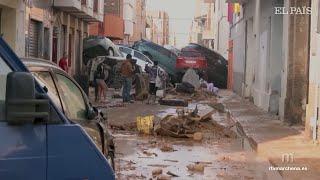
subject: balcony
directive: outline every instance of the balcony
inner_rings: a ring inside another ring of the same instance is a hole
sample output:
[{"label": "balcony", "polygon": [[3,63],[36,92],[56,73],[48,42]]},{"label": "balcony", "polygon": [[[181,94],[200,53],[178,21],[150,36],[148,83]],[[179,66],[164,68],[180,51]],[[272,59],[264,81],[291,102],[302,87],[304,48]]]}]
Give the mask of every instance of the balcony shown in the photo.
[{"label": "balcony", "polygon": [[92,22],[102,22],[103,20],[103,16],[102,12],[103,12],[101,8],[99,10],[99,7],[103,5],[98,3],[100,3],[104,1],[102,0],[55,0],[54,3],[54,7],[72,15],[85,21]]},{"label": "balcony", "polygon": [[80,13],[81,11],[81,1],[79,0],[54,0],[56,1],[52,1],[54,2],[53,6],[65,12],[76,12]]},{"label": "balcony", "polygon": [[121,17],[114,15],[110,14],[106,14],[104,17],[104,23],[100,24],[101,23],[95,23],[90,25],[89,29],[90,33],[90,35],[100,35],[105,36],[113,40],[123,40],[124,36],[124,21]]}]

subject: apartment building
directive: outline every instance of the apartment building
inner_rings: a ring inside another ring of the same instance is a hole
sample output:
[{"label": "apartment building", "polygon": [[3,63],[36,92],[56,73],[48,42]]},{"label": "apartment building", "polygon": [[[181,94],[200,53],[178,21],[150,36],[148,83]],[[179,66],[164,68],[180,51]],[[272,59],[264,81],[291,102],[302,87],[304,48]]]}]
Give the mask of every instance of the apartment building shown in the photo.
[{"label": "apartment building", "polygon": [[190,26],[189,40],[191,43],[195,43],[200,44],[208,48],[213,49],[214,47],[214,33],[213,29],[214,5],[214,0],[198,0],[196,1],[195,12],[195,16],[192,23],[191,28]]},{"label": "apartment building", "polygon": [[20,56],[46,59],[47,60],[57,63],[65,52],[68,56],[69,73],[72,75],[76,74],[81,71],[82,63],[82,43],[84,38],[88,36],[88,26],[90,22],[97,22],[102,21],[104,8],[102,0],[34,0],[36,1],[17,0],[13,1],[5,0],[0,1],[1,23],[1,33],[3,33],[4,38],[16,52]]},{"label": "apartment building", "polygon": [[[229,50],[232,54],[229,60],[229,68],[232,68],[230,76],[233,76],[233,81],[232,88],[236,93],[252,100],[254,104],[262,108],[279,116],[279,118],[291,124],[300,124],[306,122],[306,107],[308,107],[311,100],[308,96],[309,64],[310,34],[309,36],[310,26],[309,20],[310,15],[306,14],[292,15],[275,13],[275,7],[295,7],[299,8],[306,7],[310,7],[310,0],[274,0],[270,1],[256,0],[229,0],[228,2],[232,4],[235,2],[240,4],[240,9],[238,13],[233,12],[229,18],[230,22],[230,42]],[[313,86],[309,90],[315,90]],[[313,37],[318,37],[316,36],[313,31]],[[230,10],[234,11],[234,7]],[[313,83],[315,79],[311,79]],[[316,41],[316,38],[311,41]]]},{"label": "apartment building", "polygon": [[124,29],[123,10],[123,0],[104,0],[104,15],[103,22],[90,23],[89,30],[90,35],[98,35],[107,37],[112,40],[115,41],[122,41],[124,38]]},{"label": "apartment building", "polygon": [[134,43],[136,41],[146,38],[146,0],[136,0],[135,11],[135,18],[133,26],[133,34],[129,39],[130,43]]},{"label": "apartment building", "polygon": [[147,31],[147,39],[151,40],[151,41],[160,45],[166,45],[170,43],[169,41],[170,37],[169,16],[167,12],[163,11],[148,11],[147,14],[147,20],[148,24]]},{"label": "apartment building", "polygon": [[0,34],[6,41],[15,52],[20,56],[25,56],[25,26],[26,20],[25,16],[26,12],[26,4],[29,3],[22,0],[0,0]]}]

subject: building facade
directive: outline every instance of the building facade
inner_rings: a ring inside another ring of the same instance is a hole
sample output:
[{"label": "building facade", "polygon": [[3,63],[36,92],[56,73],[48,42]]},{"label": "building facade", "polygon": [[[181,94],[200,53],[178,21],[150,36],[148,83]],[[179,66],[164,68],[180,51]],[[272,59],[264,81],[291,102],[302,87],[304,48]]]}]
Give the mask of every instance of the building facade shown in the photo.
[{"label": "building facade", "polygon": [[122,41],[124,38],[124,30],[123,9],[123,0],[104,0],[104,15],[103,22],[101,22],[91,23],[89,27],[89,34],[92,35],[96,35],[105,36],[114,41]]},{"label": "building facade", "polygon": [[7,1],[2,0],[0,4],[1,20],[1,31],[4,35],[4,38],[20,57],[24,57],[41,58],[58,63],[64,52],[68,57],[69,73],[72,75],[76,74],[81,71],[82,65],[82,43],[84,38],[88,36],[88,26],[89,22],[102,21],[103,4],[103,0],[71,0],[67,1],[61,0],[41,0],[27,1],[23,0]]},{"label": "building facade", "polygon": [[151,40],[151,41],[160,45],[166,45],[170,43],[169,41],[170,37],[169,17],[168,13],[164,11],[148,11],[147,14],[147,25],[148,23],[147,32],[147,39]]},{"label": "building facade", "polygon": [[[229,52],[232,52],[232,66],[228,65],[232,70],[233,81],[232,88],[238,94],[253,101],[258,106],[277,115],[283,120],[291,124],[303,123],[305,121],[307,100],[308,65],[309,57],[308,48],[309,50],[309,20],[310,16],[306,14],[302,15],[297,15],[279,14],[275,13],[275,7],[310,7],[309,0],[303,0],[299,1],[293,0],[274,0],[270,1],[256,0],[239,0],[235,3],[240,3],[240,12],[234,13],[235,8],[230,8],[233,12],[231,17],[230,42]],[[234,1],[228,1],[234,5]]]},{"label": "building facade", "polygon": [[319,119],[320,95],[320,74],[319,70],[320,64],[319,60],[320,56],[320,50],[319,46],[320,40],[320,0],[312,0],[311,4],[312,10],[311,18],[310,41],[310,58],[309,67],[308,94],[306,110],[306,133],[307,137],[314,140],[319,142],[320,136],[319,124],[320,125]]},{"label": "building facade", "polygon": [[0,33],[2,36],[10,46],[17,54],[19,56],[25,56],[25,37],[26,11],[26,7],[27,3],[25,1],[21,0],[0,0]]},{"label": "building facade", "polygon": [[194,43],[200,44],[208,48],[213,49],[214,49],[214,32],[213,27],[214,29],[214,23],[215,1],[211,0],[198,0],[196,1],[195,12],[195,16],[192,23],[190,30],[189,37],[189,42]]},{"label": "building facade", "polygon": [[146,38],[146,0],[136,0],[135,11],[135,20],[133,26],[133,35],[129,38],[130,43],[133,43],[142,39]]},{"label": "building facade", "polygon": [[213,18],[212,29],[214,40],[213,49],[220,54],[226,59],[228,59],[228,44],[230,32],[230,25],[228,21],[228,5],[229,4],[224,1],[215,1],[214,4]]}]

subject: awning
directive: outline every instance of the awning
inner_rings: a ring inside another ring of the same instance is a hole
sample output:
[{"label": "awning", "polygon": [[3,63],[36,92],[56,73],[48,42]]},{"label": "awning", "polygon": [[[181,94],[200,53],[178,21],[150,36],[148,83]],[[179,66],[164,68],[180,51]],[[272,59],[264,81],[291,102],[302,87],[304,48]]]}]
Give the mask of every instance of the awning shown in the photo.
[{"label": "awning", "polygon": [[226,0],[226,3],[237,3],[244,4],[248,2],[248,0]]}]

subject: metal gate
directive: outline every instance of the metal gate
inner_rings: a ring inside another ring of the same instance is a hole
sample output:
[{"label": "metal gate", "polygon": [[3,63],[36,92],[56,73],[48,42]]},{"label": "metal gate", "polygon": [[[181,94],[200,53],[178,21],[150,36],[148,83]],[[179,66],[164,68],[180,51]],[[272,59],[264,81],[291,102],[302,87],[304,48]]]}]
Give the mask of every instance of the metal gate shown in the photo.
[{"label": "metal gate", "polygon": [[39,57],[39,41],[40,27],[40,23],[34,20],[30,20],[29,29],[29,46],[28,44],[29,49],[28,52],[30,57]]}]

